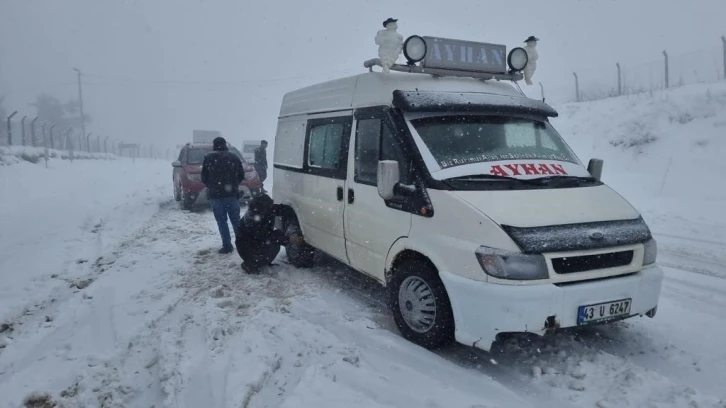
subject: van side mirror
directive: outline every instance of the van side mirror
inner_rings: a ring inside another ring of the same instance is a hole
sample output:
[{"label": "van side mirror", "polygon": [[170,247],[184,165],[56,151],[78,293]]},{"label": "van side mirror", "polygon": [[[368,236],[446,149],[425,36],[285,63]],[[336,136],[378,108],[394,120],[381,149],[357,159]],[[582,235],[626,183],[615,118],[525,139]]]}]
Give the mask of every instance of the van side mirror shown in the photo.
[{"label": "van side mirror", "polygon": [[379,196],[385,200],[388,200],[394,197],[394,190],[396,186],[400,181],[399,164],[397,161],[391,160],[383,160],[378,162],[377,177],[377,187]]},{"label": "van side mirror", "polygon": [[603,167],[604,161],[601,159],[594,158],[589,161],[587,169],[591,176],[597,180],[601,181]]},{"label": "van side mirror", "polygon": [[176,160],[171,163],[172,167],[181,167],[181,162],[178,160]]}]

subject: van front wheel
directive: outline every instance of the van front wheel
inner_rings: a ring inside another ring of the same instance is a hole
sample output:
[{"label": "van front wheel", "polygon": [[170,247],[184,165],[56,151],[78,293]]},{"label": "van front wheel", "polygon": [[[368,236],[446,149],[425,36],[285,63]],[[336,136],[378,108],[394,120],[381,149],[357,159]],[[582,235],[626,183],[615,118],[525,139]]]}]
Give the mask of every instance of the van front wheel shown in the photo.
[{"label": "van front wheel", "polygon": [[454,320],[453,313],[448,296],[435,268],[428,263],[412,259],[395,268],[394,274],[389,286],[389,302],[396,324],[405,339],[428,349],[436,349],[450,344],[454,339]]},{"label": "van front wheel", "polygon": [[315,250],[305,242],[300,228],[296,222],[290,222],[285,231],[288,242],[285,247],[288,260],[292,265],[298,268],[309,268],[314,265],[315,257]]}]

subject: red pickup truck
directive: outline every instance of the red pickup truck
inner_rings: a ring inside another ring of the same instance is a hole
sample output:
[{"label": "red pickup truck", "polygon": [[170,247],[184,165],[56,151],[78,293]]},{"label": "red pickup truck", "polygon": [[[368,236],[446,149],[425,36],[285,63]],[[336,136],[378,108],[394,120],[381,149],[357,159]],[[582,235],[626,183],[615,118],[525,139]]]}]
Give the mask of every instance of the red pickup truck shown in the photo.
[{"label": "red pickup truck", "polygon": [[[181,149],[178,159],[172,162],[173,172],[174,198],[181,204],[181,208],[185,210],[191,210],[195,204],[207,203],[206,188],[202,182],[201,177],[202,165],[205,155],[212,152],[213,148],[211,144],[196,144],[188,143]],[[238,156],[242,162],[245,175],[244,180],[239,184],[240,201],[243,205],[250,201],[253,197],[260,193],[261,184],[258,175],[253,166],[249,165],[237,149],[228,144],[229,151]]]}]

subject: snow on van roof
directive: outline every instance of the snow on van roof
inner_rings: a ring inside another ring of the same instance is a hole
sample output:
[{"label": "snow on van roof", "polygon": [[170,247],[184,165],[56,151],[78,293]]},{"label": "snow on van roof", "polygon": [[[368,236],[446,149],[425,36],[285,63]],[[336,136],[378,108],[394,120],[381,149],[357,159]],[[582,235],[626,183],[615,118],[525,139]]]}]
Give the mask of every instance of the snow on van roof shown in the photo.
[{"label": "snow on van roof", "polygon": [[279,117],[336,111],[374,106],[391,105],[394,91],[437,91],[489,93],[500,95],[522,97],[516,88],[507,83],[495,81],[483,81],[471,78],[451,77],[433,77],[429,75],[392,72],[386,74],[378,72],[369,72],[317,84],[289,92],[283,98]]}]

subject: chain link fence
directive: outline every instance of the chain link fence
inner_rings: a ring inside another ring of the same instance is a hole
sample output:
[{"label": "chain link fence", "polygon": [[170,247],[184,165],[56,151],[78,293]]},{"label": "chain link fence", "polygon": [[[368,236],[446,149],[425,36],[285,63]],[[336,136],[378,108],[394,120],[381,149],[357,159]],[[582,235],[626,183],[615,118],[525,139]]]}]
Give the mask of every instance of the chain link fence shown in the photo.
[{"label": "chain link fence", "polygon": [[680,54],[670,54],[665,50],[655,56],[652,61],[639,64],[630,64],[613,61],[612,66],[579,70],[545,82],[540,89],[533,87],[528,93],[530,97],[545,97],[548,102],[553,104],[598,100],[618,96],[652,92],[694,84],[722,81],[726,78],[726,38],[721,37],[720,44]]}]

